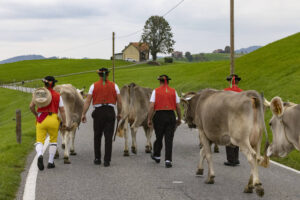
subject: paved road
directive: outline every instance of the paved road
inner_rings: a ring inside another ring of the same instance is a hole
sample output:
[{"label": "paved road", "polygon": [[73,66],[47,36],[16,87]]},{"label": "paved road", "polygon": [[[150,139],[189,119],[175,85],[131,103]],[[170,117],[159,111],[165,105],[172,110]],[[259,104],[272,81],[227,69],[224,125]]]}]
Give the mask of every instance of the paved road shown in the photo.
[{"label": "paved road", "polygon": [[[174,141],[173,168],[166,169],[163,162],[158,165],[151,160],[149,154],[144,153],[144,147],[146,139],[142,130],[137,133],[138,154],[127,157],[123,157],[123,139],[118,137],[113,147],[113,154],[111,167],[107,168],[93,164],[93,142],[92,121],[90,117],[87,124],[82,124],[76,138],[76,150],[78,155],[71,158],[72,165],[64,165],[62,157],[56,161],[56,168],[50,170],[46,169],[42,172],[38,173],[36,193],[36,199],[41,200],[56,200],[60,199],[67,200],[86,200],[90,199],[113,200],[129,200],[133,199],[154,200],[158,200],[162,199],[169,200],[183,200],[199,199],[208,200],[212,199],[216,200],[221,199],[226,200],[245,199],[268,199],[272,200],[283,199],[287,199],[300,200],[300,175],[282,168],[272,165],[267,169],[259,168],[260,177],[265,189],[265,196],[260,198],[255,194],[244,194],[242,191],[248,180],[250,171],[249,166],[243,155],[240,156],[241,164],[239,167],[228,167],[223,165],[225,148],[220,149],[221,153],[213,155],[214,164],[216,176],[214,185],[208,185],[204,183],[207,171],[207,166],[205,165],[205,177],[196,177],[195,173],[197,166],[199,152],[197,132],[189,129],[184,125],[180,126],[177,130]],[[63,156],[63,150],[59,151]],[[45,158],[49,157],[46,153]]]}]

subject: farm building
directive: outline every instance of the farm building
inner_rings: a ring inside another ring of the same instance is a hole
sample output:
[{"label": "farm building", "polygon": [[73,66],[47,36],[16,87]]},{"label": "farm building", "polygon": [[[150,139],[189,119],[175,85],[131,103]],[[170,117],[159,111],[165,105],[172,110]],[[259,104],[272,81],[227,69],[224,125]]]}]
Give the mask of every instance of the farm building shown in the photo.
[{"label": "farm building", "polygon": [[149,59],[149,47],[146,43],[132,42],[127,45],[122,52],[123,54],[123,60],[129,60],[140,61],[144,61]]}]

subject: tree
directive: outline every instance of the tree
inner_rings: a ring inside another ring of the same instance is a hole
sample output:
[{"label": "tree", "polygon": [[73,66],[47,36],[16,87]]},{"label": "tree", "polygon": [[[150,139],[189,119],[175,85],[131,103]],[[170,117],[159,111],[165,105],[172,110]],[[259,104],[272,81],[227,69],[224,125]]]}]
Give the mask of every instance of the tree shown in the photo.
[{"label": "tree", "polygon": [[185,56],[189,62],[193,61],[193,57],[190,52],[187,52],[186,51]]},{"label": "tree", "polygon": [[150,52],[154,61],[157,57],[157,53],[171,53],[174,51],[173,46],[176,42],[172,39],[173,37],[173,33],[171,32],[171,28],[169,24],[163,17],[159,16],[151,16],[146,22],[144,26],[143,33],[141,39],[142,42],[148,44]]},{"label": "tree", "polygon": [[230,46],[226,46],[224,50],[224,53],[230,53]]}]

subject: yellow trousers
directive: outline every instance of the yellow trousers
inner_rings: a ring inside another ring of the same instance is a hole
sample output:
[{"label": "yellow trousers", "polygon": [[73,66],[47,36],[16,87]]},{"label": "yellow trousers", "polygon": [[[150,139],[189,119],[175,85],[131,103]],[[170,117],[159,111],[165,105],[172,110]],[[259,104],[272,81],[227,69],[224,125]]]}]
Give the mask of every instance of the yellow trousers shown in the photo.
[{"label": "yellow trousers", "polygon": [[60,123],[60,121],[57,114],[53,113],[52,115],[48,115],[43,121],[42,123],[36,123],[36,142],[44,144],[47,134],[47,132],[50,138],[50,143],[57,143],[58,132]]}]

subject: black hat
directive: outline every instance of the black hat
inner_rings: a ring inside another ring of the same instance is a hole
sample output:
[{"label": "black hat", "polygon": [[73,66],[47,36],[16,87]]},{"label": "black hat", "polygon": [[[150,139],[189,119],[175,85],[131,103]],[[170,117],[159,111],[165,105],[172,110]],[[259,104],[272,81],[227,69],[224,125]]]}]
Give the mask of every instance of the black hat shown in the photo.
[{"label": "black hat", "polygon": [[170,78],[166,75],[164,74],[165,75],[161,75],[156,79],[161,81],[168,80],[168,81],[172,79]]},{"label": "black hat", "polygon": [[101,68],[96,72],[101,73],[106,73],[106,74],[110,72],[107,68]]},{"label": "black hat", "polygon": [[227,81],[231,81],[234,76],[236,81],[240,81],[242,79],[236,74],[232,74],[226,78]]},{"label": "black hat", "polygon": [[46,82],[51,82],[55,83],[58,82],[53,76],[47,76],[41,81]]}]

